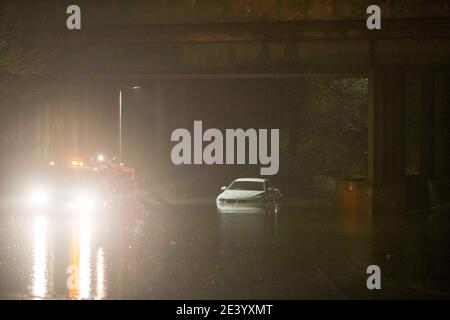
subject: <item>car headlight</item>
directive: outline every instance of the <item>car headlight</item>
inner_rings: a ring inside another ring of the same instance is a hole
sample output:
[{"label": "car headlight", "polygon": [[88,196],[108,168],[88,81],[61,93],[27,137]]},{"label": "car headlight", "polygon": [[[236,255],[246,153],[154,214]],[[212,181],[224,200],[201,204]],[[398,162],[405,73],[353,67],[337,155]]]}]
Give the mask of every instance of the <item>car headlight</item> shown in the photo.
[{"label": "car headlight", "polygon": [[32,206],[37,207],[44,207],[48,205],[50,201],[50,195],[48,191],[42,188],[38,188],[38,189],[33,190],[30,195],[30,202]]}]

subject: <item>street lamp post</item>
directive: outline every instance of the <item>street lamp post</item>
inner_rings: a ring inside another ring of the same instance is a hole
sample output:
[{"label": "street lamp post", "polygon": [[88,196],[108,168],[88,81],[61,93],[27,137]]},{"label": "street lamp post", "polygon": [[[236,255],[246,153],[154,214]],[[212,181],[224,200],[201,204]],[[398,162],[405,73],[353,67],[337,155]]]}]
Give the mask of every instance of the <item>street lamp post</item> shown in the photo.
[{"label": "street lamp post", "polygon": [[122,160],[122,89],[120,89],[119,92],[119,157],[120,163]]},{"label": "street lamp post", "polygon": [[[128,88],[128,87],[124,87],[120,89],[119,90],[119,159],[121,163],[122,161],[122,121],[123,101],[123,90]],[[130,87],[132,90],[136,90],[141,88],[138,86],[132,86],[134,87]]]}]

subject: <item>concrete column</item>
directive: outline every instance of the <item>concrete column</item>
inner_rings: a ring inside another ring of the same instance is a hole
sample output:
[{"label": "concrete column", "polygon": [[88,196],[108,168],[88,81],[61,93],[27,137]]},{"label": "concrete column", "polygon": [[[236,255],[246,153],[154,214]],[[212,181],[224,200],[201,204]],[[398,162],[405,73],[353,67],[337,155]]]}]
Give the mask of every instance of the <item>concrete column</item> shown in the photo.
[{"label": "concrete column", "polygon": [[404,178],[404,117],[405,75],[403,70],[399,67],[375,66],[369,71],[369,97],[368,152],[368,181],[372,186],[372,196],[373,212],[391,213],[404,211],[406,207],[406,184]]},{"label": "concrete column", "polygon": [[421,111],[421,125],[422,137],[421,146],[420,177],[422,181],[432,180],[434,176],[433,168],[434,164],[434,146],[435,142],[434,125],[435,99],[435,83],[434,75],[430,72],[423,75],[422,82]]},{"label": "concrete column", "polygon": [[450,127],[449,123],[450,119],[450,71],[445,72],[440,72],[434,75],[434,92],[433,96],[434,106],[434,110],[433,114],[434,118],[434,129],[433,172],[435,179],[450,179]]}]

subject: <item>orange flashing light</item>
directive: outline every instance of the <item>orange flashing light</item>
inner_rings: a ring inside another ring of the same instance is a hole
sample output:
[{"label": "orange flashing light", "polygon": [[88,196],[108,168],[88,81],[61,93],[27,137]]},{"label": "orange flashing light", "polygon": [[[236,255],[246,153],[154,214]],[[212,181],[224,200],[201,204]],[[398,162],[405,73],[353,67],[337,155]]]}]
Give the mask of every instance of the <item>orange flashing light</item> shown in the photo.
[{"label": "orange flashing light", "polygon": [[81,167],[83,166],[83,162],[81,161],[76,160],[72,160],[71,163],[72,166],[77,167]]}]

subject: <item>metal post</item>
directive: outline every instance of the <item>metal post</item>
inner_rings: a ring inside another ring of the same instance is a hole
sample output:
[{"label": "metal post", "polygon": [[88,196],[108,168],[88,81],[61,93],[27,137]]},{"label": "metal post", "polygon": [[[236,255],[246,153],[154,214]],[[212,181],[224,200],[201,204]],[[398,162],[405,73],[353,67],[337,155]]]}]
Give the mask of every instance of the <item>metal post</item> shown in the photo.
[{"label": "metal post", "polygon": [[122,161],[122,90],[119,90],[119,160]]}]

